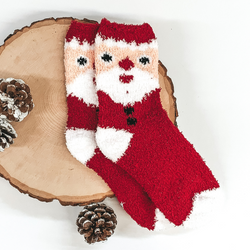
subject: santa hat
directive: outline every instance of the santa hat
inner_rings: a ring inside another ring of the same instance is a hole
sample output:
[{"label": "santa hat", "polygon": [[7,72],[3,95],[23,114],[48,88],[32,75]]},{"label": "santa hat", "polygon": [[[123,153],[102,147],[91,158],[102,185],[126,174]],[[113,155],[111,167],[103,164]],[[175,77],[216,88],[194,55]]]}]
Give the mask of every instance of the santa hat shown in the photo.
[{"label": "santa hat", "polygon": [[110,22],[110,21],[104,18],[101,22],[97,35],[96,40],[96,44],[100,43],[105,42],[105,44],[111,47],[114,46],[125,47],[129,46],[130,47],[134,47],[138,48],[138,46],[143,48],[144,47],[153,47],[157,48],[156,38],[151,26],[147,22],[140,25],[119,24],[114,22]]},{"label": "santa hat", "polygon": [[68,43],[73,44],[77,42],[78,44],[82,45],[85,43],[87,43],[89,45],[93,45],[95,41],[95,39],[96,33],[99,27],[99,24],[97,23],[83,23],[73,20],[66,35],[65,40],[65,45],[68,45]]}]

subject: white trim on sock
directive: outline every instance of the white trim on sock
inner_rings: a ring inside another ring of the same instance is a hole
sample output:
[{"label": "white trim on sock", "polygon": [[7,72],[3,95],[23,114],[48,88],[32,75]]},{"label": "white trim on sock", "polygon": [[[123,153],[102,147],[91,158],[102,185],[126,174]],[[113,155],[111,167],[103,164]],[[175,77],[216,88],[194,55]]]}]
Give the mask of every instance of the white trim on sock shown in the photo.
[{"label": "white trim on sock", "polygon": [[224,200],[224,196],[221,188],[213,190],[207,190],[195,196],[193,205],[193,209],[190,215],[183,223],[183,224],[177,227],[167,219],[165,217],[163,213],[157,208],[155,211],[155,227],[154,231],[158,231],[168,229],[178,228],[187,229],[193,229],[208,225],[215,221],[220,215]]},{"label": "white trim on sock", "polygon": [[124,130],[117,130],[113,128],[103,128],[97,127],[96,138],[96,142],[98,146],[104,155],[108,158],[114,162],[116,162],[122,157],[129,146],[131,140],[133,136],[133,134],[128,132]]},{"label": "white trim on sock", "polygon": [[95,132],[93,131],[82,129],[68,129],[65,134],[66,136],[66,144],[68,149],[73,156],[79,161],[84,164],[90,159],[93,157],[96,146],[97,147],[95,139]]},{"label": "white trim on sock", "polygon": [[154,231],[159,231],[167,229],[171,229],[175,227],[176,226],[167,219],[166,218],[162,212],[157,208],[156,207],[155,214],[155,226]]},{"label": "white trim on sock", "polygon": [[158,47],[157,40],[153,40],[149,43],[145,43],[147,42],[138,45],[134,42],[130,43],[128,43],[124,41],[117,41],[114,39],[113,38],[103,39],[102,38],[99,34],[97,34],[95,40],[96,47],[97,45],[103,44],[109,47],[113,47],[116,46],[122,48],[128,48],[132,50],[136,50],[138,49],[144,51],[149,48],[153,48],[157,49]]},{"label": "white trim on sock", "polygon": [[200,193],[195,196],[193,205],[193,209],[190,215],[183,224],[185,228],[195,228],[207,225],[212,223],[220,215],[220,211],[222,207],[224,199],[224,196],[222,191],[220,187],[216,189],[212,190],[207,190]]},{"label": "white trim on sock", "polygon": [[66,38],[65,40],[64,49],[69,48],[67,47],[71,47],[73,49],[79,48],[80,47],[83,51],[90,50],[94,50],[95,48],[95,44],[90,45],[88,42],[83,42],[81,45],[80,42],[76,37],[72,37],[74,38],[69,42],[67,42]]}]

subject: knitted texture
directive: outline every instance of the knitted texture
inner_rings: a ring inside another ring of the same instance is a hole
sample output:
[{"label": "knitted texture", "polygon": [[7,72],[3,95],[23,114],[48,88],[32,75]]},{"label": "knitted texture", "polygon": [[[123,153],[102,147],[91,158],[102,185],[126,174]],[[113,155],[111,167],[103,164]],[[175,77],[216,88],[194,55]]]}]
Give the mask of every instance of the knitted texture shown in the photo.
[{"label": "knitted texture", "polygon": [[[97,96],[94,84],[94,50],[93,43],[98,25],[78,23],[73,21],[66,36],[65,43],[65,69],[68,111],[68,118],[66,130],[66,140],[67,146],[72,155],[79,161],[95,171],[98,175],[102,177],[112,190],[127,213],[140,225],[149,229],[154,229],[155,206],[143,189],[131,176],[103,155],[96,145],[95,135],[98,119],[98,103]],[[84,34],[88,37],[85,39]]]},{"label": "knitted texture", "polygon": [[[99,105],[99,118],[96,139],[98,145],[103,154],[123,169],[137,181],[168,220],[176,225],[181,225],[192,212],[194,197],[204,191],[218,188],[219,184],[201,157],[178,129],[171,122],[161,104],[159,93],[158,72],[158,50],[155,44],[155,36],[149,33],[148,24],[139,26],[110,23],[106,19],[101,22],[97,35],[95,52],[96,58],[95,64],[96,68],[96,83]],[[121,38],[127,42],[126,46],[119,46]],[[104,60],[105,55],[109,55],[109,60]],[[114,36],[114,32],[119,35]]]},{"label": "knitted texture", "polygon": [[65,38],[66,40],[66,42],[71,42],[73,38],[76,38],[81,46],[85,41],[91,45],[94,43],[95,39],[95,35],[99,27],[99,25],[97,24],[92,24],[90,23],[83,25],[83,23],[78,22],[74,20],[73,20],[71,24],[70,28],[67,33]]},{"label": "knitted texture", "polygon": [[148,43],[152,40],[155,39],[155,35],[150,25],[146,23],[142,25],[129,25],[113,23],[104,18],[101,22],[101,26],[99,27],[98,34],[104,39],[113,39],[116,41],[124,41],[128,43],[134,42],[138,45],[142,43]]}]

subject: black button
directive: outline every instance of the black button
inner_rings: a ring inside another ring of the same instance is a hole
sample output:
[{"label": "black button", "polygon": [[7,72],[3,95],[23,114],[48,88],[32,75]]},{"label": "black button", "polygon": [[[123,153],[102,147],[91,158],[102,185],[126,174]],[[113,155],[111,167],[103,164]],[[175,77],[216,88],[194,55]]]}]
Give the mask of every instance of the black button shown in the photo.
[{"label": "black button", "polygon": [[125,106],[124,111],[126,114],[127,115],[133,114],[131,113],[134,112],[134,108],[132,107],[126,107]]},{"label": "black button", "polygon": [[127,120],[127,125],[136,125],[137,121],[137,119],[133,117],[129,117]]}]

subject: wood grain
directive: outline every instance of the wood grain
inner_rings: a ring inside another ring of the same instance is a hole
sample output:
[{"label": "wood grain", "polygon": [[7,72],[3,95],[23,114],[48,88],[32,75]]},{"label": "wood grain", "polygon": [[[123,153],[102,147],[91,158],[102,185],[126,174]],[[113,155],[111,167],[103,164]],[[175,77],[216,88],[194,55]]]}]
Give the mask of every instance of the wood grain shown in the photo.
[{"label": "wood grain", "polygon": [[[36,22],[27,27],[16,31],[5,39],[5,43],[0,48],[0,78],[6,78],[11,77],[24,80],[30,86],[35,106],[34,110],[21,123],[12,123],[18,135],[12,146],[0,154],[0,175],[6,179],[20,191],[40,200],[48,202],[57,199],[63,205],[81,205],[93,202],[101,201],[105,198],[115,196],[108,186],[96,173],[80,163],[70,154],[66,147],[64,134],[67,117],[66,91],[64,81],[63,49],[65,36],[72,18],[61,18],[55,19],[51,18]],[[163,107],[167,112],[172,122],[176,125],[177,110],[172,81],[167,75],[167,70],[159,60],[159,76],[161,88],[161,98]],[[85,19],[81,22],[96,22]]]}]

